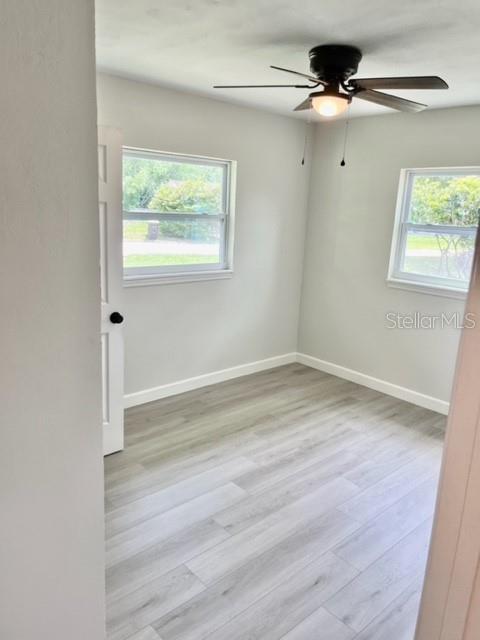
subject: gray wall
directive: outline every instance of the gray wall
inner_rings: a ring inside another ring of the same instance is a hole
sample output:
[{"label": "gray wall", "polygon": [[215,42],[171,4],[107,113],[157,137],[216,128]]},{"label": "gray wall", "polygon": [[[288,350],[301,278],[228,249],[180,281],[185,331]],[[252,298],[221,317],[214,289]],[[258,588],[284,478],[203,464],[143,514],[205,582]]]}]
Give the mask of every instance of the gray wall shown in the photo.
[{"label": "gray wall", "polygon": [[456,329],[420,330],[388,330],[384,318],[387,312],[438,314],[464,310],[462,301],[395,289],[387,286],[386,280],[400,168],[419,167],[480,165],[480,107],[434,110],[412,115],[397,114],[353,119],[350,123],[346,167],[340,168],[345,123],[339,122],[322,124],[317,127],[310,190],[309,215],[299,333],[299,351],[444,400],[449,400],[459,335]]},{"label": "gray wall", "polygon": [[3,81],[0,102],[0,211],[1,387],[0,499],[1,507],[0,546],[0,637],[5,640],[99,640],[104,637],[103,524],[102,453],[101,448],[98,253],[98,221],[96,156],[93,0],[50,0],[46,2],[17,1],[1,2],[0,75]]},{"label": "gray wall", "polygon": [[305,228],[308,169],[300,166],[304,134],[304,124],[293,119],[101,74],[98,80],[99,124],[120,127],[124,133],[124,143],[130,146],[227,158],[238,161],[237,197],[234,259],[235,275],[229,280],[162,285],[124,289],[125,309],[126,394],[190,377],[296,350],[297,332]]}]

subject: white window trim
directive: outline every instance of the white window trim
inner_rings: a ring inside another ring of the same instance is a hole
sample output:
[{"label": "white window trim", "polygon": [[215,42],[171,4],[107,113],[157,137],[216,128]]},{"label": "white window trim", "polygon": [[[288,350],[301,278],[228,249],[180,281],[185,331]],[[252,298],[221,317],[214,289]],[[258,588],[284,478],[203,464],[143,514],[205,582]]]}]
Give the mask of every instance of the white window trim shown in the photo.
[{"label": "white window trim", "polygon": [[[129,287],[146,286],[226,279],[232,278],[234,272],[233,264],[236,191],[236,175],[237,165],[236,161],[219,158],[144,149],[135,147],[124,146],[122,150],[122,157],[125,152],[149,159],[163,157],[167,160],[192,163],[219,165],[226,167],[225,176],[225,194],[224,209],[220,214],[211,216],[212,219],[218,219],[224,222],[224,235],[223,252],[220,263],[216,265],[209,264],[201,265],[181,265],[181,271],[174,265],[147,268],[143,267],[123,269],[123,287]],[[155,217],[164,217],[162,213],[149,212]],[[122,212],[122,219],[125,214],[135,214],[135,212]],[[183,214],[191,217],[197,214]]]},{"label": "white window trim", "polygon": [[124,276],[123,287],[133,287],[171,284],[175,284],[192,282],[218,280],[229,279],[233,277],[233,269],[219,269],[217,270],[204,270],[196,273],[191,271],[187,272],[178,272],[170,274],[156,274],[146,275]]},{"label": "white window trim", "polygon": [[457,286],[452,282],[431,276],[424,276],[402,272],[399,267],[402,257],[404,223],[408,223],[408,207],[410,202],[412,181],[415,175],[463,175],[467,174],[480,176],[480,166],[458,166],[452,167],[407,168],[401,169],[397,198],[388,271],[387,280],[388,286],[420,293],[458,299],[465,299],[468,291],[468,286]]}]

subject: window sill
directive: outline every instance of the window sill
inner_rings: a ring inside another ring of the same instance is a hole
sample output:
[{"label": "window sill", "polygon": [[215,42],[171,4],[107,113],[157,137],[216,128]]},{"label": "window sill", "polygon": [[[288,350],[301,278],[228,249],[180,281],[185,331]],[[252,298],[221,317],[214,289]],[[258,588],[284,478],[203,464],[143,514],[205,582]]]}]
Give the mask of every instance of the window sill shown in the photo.
[{"label": "window sill", "polygon": [[123,283],[123,287],[155,286],[157,285],[176,284],[203,281],[229,279],[233,277],[233,269],[223,269],[221,270],[186,272],[171,274],[157,274],[129,276],[124,276]]},{"label": "window sill", "polygon": [[467,291],[458,289],[449,288],[432,284],[426,284],[404,280],[389,278],[386,282],[389,287],[401,289],[429,295],[433,295],[455,299],[465,300],[467,295]]}]

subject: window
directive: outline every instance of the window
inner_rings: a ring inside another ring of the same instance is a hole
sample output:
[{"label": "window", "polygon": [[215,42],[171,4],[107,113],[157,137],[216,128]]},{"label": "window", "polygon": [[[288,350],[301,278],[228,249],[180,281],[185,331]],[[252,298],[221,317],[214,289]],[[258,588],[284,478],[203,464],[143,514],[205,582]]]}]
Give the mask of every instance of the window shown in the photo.
[{"label": "window", "polygon": [[123,254],[124,276],[126,283],[134,284],[228,277],[232,270],[233,190],[234,163],[228,161],[125,148],[123,155]]},{"label": "window", "polygon": [[445,295],[462,296],[468,288],[480,209],[480,167],[445,169],[403,169],[401,175],[389,273],[389,282],[394,286],[403,286],[425,290]]}]

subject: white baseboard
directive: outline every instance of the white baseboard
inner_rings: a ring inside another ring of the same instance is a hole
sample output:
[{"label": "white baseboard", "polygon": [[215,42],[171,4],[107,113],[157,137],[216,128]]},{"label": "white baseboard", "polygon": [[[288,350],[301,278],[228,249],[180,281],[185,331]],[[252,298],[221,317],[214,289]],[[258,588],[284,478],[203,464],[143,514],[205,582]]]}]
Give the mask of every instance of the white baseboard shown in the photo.
[{"label": "white baseboard", "polygon": [[301,353],[293,352],[193,377],[125,395],[124,400],[124,407],[128,408],[232,379],[292,363],[297,362],[313,368],[350,381],[422,407],[447,415],[449,410],[449,403],[441,400],[360,372],[323,360]]},{"label": "white baseboard", "polygon": [[221,382],[258,372],[296,362],[297,353],[294,352],[285,354],[209,373],[148,389],[124,395],[124,407],[128,408],[157,400]]},{"label": "white baseboard", "polygon": [[330,374],[350,381],[422,407],[428,409],[447,415],[449,410],[449,403],[434,397],[426,395],[404,387],[373,377],[363,373],[326,361],[301,353],[297,353],[297,362]]}]

